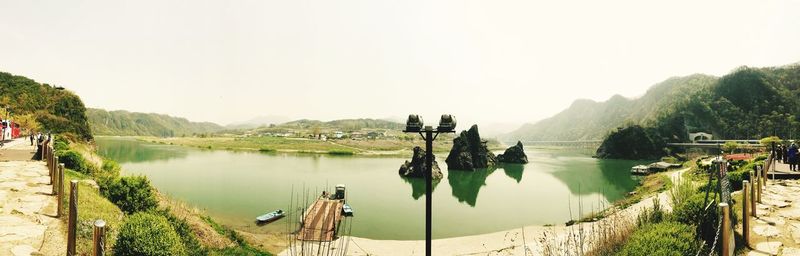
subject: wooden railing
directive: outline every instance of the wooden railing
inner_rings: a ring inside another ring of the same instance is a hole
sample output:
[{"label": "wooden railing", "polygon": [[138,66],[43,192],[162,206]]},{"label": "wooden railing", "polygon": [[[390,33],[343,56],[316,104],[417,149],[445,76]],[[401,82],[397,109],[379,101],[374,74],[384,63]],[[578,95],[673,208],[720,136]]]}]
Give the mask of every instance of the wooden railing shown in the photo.
[{"label": "wooden railing", "polygon": [[[41,159],[45,162],[49,172],[50,178],[50,184],[52,184],[52,194],[57,196],[57,204],[56,217],[60,218],[63,214],[64,188],[64,175],[65,165],[60,162],[53,147],[52,139],[49,139],[41,144]],[[70,195],[68,207],[67,244],[66,252],[67,256],[77,255],[76,250],[76,234],[78,210],[78,180],[70,180]],[[94,222],[94,230],[92,255],[99,256],[105,255],[105,221],[99,219]]]}]

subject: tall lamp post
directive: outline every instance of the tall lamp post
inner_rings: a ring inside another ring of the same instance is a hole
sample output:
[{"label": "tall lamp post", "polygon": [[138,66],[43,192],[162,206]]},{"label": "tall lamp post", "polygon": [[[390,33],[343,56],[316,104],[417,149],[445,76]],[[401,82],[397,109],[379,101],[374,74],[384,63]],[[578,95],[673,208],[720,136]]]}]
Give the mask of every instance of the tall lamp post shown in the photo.
[{"label": "tall lamp post", "polygon": [[431,256],[432,218],[432,186],[433,142],[440,133],[455,133],[456,120],[454,116],[447,114],[442,115],[438,126],[435,130],[430,126],[425,126],[422,118],[415,114],[410,114],[407,120],[406,129],[402,132],[411,133],[419,133],[422,138],[426,141],[426,154],[425,156],[426,162],[424,174],[426,181],[426,255]]}]

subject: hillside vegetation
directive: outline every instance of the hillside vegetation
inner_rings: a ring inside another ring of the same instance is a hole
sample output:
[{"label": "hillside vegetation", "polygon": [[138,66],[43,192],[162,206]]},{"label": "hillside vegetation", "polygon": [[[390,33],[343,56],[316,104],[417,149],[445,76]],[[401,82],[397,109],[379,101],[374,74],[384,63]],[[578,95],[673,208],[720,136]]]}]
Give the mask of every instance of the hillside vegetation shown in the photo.
[{"label": "hillside vegetation", "polygon": [[604,102],[596,102],[589,100],[577,100],[567,109],[550,118],[531,124],[527,124],[515,131],[504,136],[504,140],[601,140],[619,128],[635,125],[669,130],[672,134],[666,134],[669,140],[686,141],[687,137],[686,132],[704,131],[714,134],[715,138],[736,139],[756,139],[774,134],[783,137],[790,137],[798,134],[800,127],[798,121],[798,101],[797,97],[800,93],[800,65],[796,64],[780,67],[758,68],[741,67],[722,77],[716,77],[699,74],[682,77],[674,77],[653,86],[640,98],[630,99],[617,95]]},{"label": "hillside vegetation", "polygon": [[199,134],[216,132],[224,129],[222,126],[208,122],[191,122],[184,118],[170,116],[161,114],[132,112],[124,111],[108,111],[101,109],[96,109],[90,108],[87,112],[89,123],[94,134],[99,135],[136,136],[155,136],[162,137],[185,136],[190,136],[194,134]]},{"label": "hillside vegetation", "polygon": [[317,127],[324,129],[339,129],[345,131],[356,131],[362,129],[381,129],[402,130],[405,126],[404,124],[390,121],[375,119],[364,118],[360,119],[343,119],[324,122],[323,121],[303,119],[289,122],[274,126],[280,128],[288,128],[307,129]]},{"label": "hillside vegetation", "polygon": [[83,140],[92,140],[92,134],[88,124],[84,105],[80,98],[73,93],[62,88],[40,83],[22,76],[17,76],[0,71],[0,106],[9,107],[13,116],[32,115],[41,126],[40,132],[47,132],[67,134]]}]

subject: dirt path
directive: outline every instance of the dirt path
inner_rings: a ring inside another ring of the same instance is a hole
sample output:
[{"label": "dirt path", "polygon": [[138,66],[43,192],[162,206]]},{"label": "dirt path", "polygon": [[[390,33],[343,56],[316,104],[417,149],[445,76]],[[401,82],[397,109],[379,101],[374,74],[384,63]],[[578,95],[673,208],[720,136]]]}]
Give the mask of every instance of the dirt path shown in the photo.
[{"label": "dirt path", "polygon": [[0,152],[4,156],[15,156],[11,159],[4,159],[0,164],[0,255],[53,255],[66,253],[66,242],[63,222],[55,217],[56,209],[56,197],[51,194],[52,187],[46,166],[44,162],[29,160],[33,149],[29,144],[16,142],[7,144]]}]

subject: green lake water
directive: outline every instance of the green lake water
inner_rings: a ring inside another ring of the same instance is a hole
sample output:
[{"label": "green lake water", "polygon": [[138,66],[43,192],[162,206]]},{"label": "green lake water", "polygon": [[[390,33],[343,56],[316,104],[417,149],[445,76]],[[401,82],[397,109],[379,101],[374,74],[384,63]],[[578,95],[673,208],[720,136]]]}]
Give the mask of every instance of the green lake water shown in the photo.
[{"label": "green lake water", "polygon": [[[284,231],[288,217],[266,226],[257,226],[253,221],[255,216],[278,209],[288,209],[291,192],[308,191],[309,197],[337,184],[346,184],[348,201],[355,213],[351,235],[368,238],[401,240],[424,239],[425,188],[424,179],[405,179],[398,175],[399,166],[407,159],[396,157],[369,157],[279,153],[242,152],[200,149],[142,142],[131,139],[103,137],[97,139],[100,154],[122,164],[124,175],[146,175],[160,192],[204,210],[215,219],[228,226],[253,232]],[[506,165],[492,170],[464,171],[448,171],[443,159],[447,155],[436,155],[446,177],[434,186],[433,201],[433,238],[441,238],[488,233],[526,226],[563,223],[578,216],[580,202],[584,213],[599,209],[622,198],[638,184],[638,179],[629,174],[630,167],[639,163],[632,161],[593,159],[588,153],[560,150],[526,150],[530,163],[526,165]]]}]

